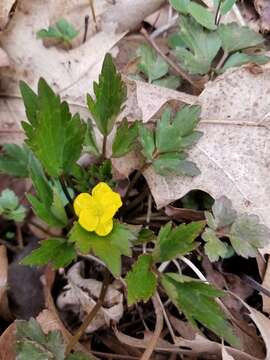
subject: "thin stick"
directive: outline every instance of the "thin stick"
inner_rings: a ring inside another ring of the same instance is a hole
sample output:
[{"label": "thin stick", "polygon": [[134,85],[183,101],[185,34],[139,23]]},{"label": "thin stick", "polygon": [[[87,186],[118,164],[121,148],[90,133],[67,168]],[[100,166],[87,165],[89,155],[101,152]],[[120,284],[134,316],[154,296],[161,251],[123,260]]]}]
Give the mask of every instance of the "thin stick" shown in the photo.
[{"label": "thin stick", "polygon": [[192,86],[201,91],[203,89],[197,85],[191,78],[188,74],[187,74],[177,65],[169,58],[166,56],[153,39],[148,35],[147,31],[143,28],[140,30],[141,33],[149,43],[165,61],[175,70],[178,74],[192,85]]},{"label": "thin stick", "polygon": [[16,229],[17,241],[19,249],[23,249],[24,247],[24,243],[21,229],[21,225],[17,224],[16,225]]},{"label": "thin stick", "polygon": [[223,66],[229,55],[229,53],[225,51],[222,57],[217,65],[215,69],[216,71],[221,69],[222,65]]},{"label": "thin stick", "polygon": [[166,323],[171,336],[174,343],[176,343],[176,336],[172,327],[171,323],[169,319],[165,308],[160,297],[159,293],[157,293],[157,298],[158,300],[163,313],[164,318]]},{"label": "thin stick", "polygon": [[106,271],[105,274],[104,279],[99,297],[94,307],[93,308],[87,316],[80,327],[75,334],[70,340],[67,346],[65,354],[68,355],[80,339],[89,325],[96,315],[103,304],[107,291],[109,285],[109,281],[110,279],[108,271]]},{"label": "thin stick", "polygon": [[86,41],[88,31],[89,21],[89,15],[86,15],[85,18],[85,25],[84,30],[83,43],[87,42]]},{"label": "thin stick", "polygon": [[161,307],[156,294],[152,298],[153,304],[155,309],[156,317],[156,324],[154,332],[152,337],[145,351],[140,360],[149,360],[155,348],[163,328],[163,315]]},{"label": "thin stick", "polygon": [[95,26],[96,33],[98,30],[97,21],[95,13],[94,4],[94,0],[89,0],[91,11]]}]

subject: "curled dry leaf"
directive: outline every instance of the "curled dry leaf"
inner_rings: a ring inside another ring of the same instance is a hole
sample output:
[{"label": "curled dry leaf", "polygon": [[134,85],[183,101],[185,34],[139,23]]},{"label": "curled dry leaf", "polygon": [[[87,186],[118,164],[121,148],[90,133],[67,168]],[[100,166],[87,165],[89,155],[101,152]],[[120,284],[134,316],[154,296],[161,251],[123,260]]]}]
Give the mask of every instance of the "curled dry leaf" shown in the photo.
[{"label": "curled dry leaf", "polygon": [[0,315],[3,319],[10,320],[11,316],[9,308],[7,295],[8,283],[8,263],[6,247],[4,246],[0,246]]},{"label": "curled dry leaf", "polygon": [[[67,275],[68,281],[68,285],[65,287],[63,292],[57,297],[57,305],[59,309],[63,311],[68,310],[68,311],[72,310],[74,314],[78,315],[79,320],[83,320],[84,316],[90,312],[95,305],[100,293],[102,286],[102,282],[92,279],[83,278],[80,273],[82,263],[79,262],[72,266]],[[88,327],[86,333],[90,333],[106,325],[109,326],[111,321],[118,322],[121,318],[123,314],[123,295],[117,288],[117,284],[115,283],[108,286],[108,288],[103,307],[101,307],[96,316]]]},{"label": "curled dry leaf", "polygon": [[12,13],[15,9],[15,8],[17,1],[18,0],[2,0],[0,4],[0,31],[3,31],[6,27],[7,26],[12,15]]},{"label": "curled dry leaf", "polygon": [[234,358],[229,354],[224,346],[224,344],[222,344],[222,360],[234,360]]},{"label": "curled dry leaf", "polygon": [[262,32],[269,32],[270,30],[270,4],[268,0],[254,0],[254,4],[255,8],[258,13],[260,17],[260,28]]},{"label": "curled dry leaf", "polygon": [[[268,257],[267,264],[265,274],[264,274],[262,286],[265,288],[270,291],[270,260]],[[263,307],[263,311],[269,314],[270,314],[270,297],[263,294],[262,293]]]}]

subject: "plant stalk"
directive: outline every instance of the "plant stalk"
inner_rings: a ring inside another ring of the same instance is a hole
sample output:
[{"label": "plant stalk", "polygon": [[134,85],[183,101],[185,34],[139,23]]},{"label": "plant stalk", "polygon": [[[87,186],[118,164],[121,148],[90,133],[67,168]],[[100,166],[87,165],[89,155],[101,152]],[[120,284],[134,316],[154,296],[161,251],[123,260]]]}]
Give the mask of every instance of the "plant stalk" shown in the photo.
[{"label": "plant stalk", "polygon": [[103,139],[102,148],[102,160],[105,160],[106,159],[106,155],[107,139],[107,135],[104,135]]},{"label": "plant stalk", "polygon": [[110,277],[109,272],[105,270],[104,280],[103,282],[101,291],[98,299],[95,305],[85,319],[82,324],[71,339],[70,340],[67,346],[65,354],[67,357],[80,339],[91,322],[95,317],[97,313],[103,304],[107,291],[109,285]]}]

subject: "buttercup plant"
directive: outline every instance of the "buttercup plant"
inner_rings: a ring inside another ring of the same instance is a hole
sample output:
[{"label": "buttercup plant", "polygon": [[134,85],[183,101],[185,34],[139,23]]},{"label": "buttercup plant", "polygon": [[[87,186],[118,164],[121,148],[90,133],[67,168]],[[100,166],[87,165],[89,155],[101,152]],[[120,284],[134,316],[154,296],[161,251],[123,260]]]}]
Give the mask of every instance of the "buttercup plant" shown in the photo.
[{"label": "buttercup plant", "polygon": [[[51,264],[55,269],[66,268],[80,256],[90,254],[104,266],[104,282],[99,301],[68,345],[65,352],[67,357],[102,303],[111,277],[121,278],[127,287],[127,301],[130,306],[139,301],[147,301],[158,293],[167,297],[195,328],[199,325],[207,328],[231,345],[238,346],[238,341],[225,314],[216,301],[224,292],[216,289],[211,285],[181,273],[172,273],[173,261],[179,261],[202,245],[202,238],[205,242],[205,252],[213,261],[226,255],[227,247],[225,230],[228,225],[231,244],[237,253],[244,256],[254,256],[258,248],[266,244],[268,232],[253,216],[237,217],[228,200],[216,201],[212,213],[206,213],[206,220],[187,223],[168,222],[157,230],[151,227],[149,211],[147,222],[143,221],[137,226],[127,224],[134,208],[138,207],[144,194],[132,195],[132,188],[140,176],[135,174],[125,194],[121,199],[117,184],[111,174],[111,162],[107,155],[108,138],[116,124],[126,99],[126,87],[109,54],[105,58],[99,80],[94,86],[95,97],[86,95],[92,122],[85,123],[78,114],[72,115],[66,102],[61,101],[43,78],[39,81],[37,95],[26,83],[21,83],[21,91],[28,121],[23,123],[26,136],[25,146],[12,152],[9,147],[0,162],[1,171],[8,172],[10,162],[17,163],[24,169],[24,175],[32,179],[36,194],[27,196],[35,214],[48,225],[62,229],[62,236],[42,240],[38,248],[22,260],[22,264],[41,265]],[[170,109],[166,109],[154,129],[138,121],[131,123],[124,119],[118,123],[112,144],[112,157],[122,157],[135,149],[140,152],[142,160],[141,170],[151,166],[161,176],[175,175],[196,176],[200,171],[196,165],[188,159],[188,152],[204,134],[196,130],[200,110],[199,106],[185,106],[173,116]],[[95,164],[84,167],[76,162],[85,151],[96,158]],[[103,138],[101,149],[97,143],[94,130],[94,124]],[[249,231],[249,248],[241,247],[245,240],[246,230],[254,228],[258,231]],[[122,268],[122,256],[130,257],[130,267]],[[33,328],[38,326],[34,323],[30,323]],[[164,272],[169,265],[169,272]]]}]

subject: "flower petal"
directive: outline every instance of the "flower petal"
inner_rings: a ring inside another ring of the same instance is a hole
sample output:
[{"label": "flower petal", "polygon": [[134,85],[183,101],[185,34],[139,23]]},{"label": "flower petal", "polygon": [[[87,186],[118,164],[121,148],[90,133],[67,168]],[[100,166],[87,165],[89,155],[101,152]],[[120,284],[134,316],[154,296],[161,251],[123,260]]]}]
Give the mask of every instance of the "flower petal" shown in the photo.
[{"label": "flower petal", "polygon": [[100,218],[100,223],[102,223],[102,224],[107,222],[108,221],[113,218],[118,209],[115,205],[110,205],[112,206],[108,206],[104,211],[101,217]]},{"label": "flower petal", "polygon": [[106,193],[108,193],[112,192],[112,189],[106,183],[102,182],[101,182],[95,186],[92,191],[92,196],[97,200],[99,200],[100,196],[102,196]]},{"label": "flower petal", "polygon": [[76,215],[79,216],[82,210],[86,208],[89,208],[93,206],[93,198],[90,194],[86,193],[80,193],[75,199],[73,204]]},{"label": "flower petal", "polygon": [[96,214],[96,212],[91,210],[92,209],[84,209],[80,212],[79,223],[85,230],[90,231],[94,231],[96,228],[99,222],[99,218]]},{"label": "flower petal", "polygon": [[113,220],[111,219],[104,223],[102,223],[100,222],[96,228],[95,231],[99,236],[104,236],[108,235],[112,230],[113,228]]},{"label": "flower petal", "polygon": [[120,195],[118,193],[111,191],[110,193],[106,193],[99,197],[99,202],[104,211],[106,211],[107,208],[110,207],[114,206],[116,209],[115,213],[122,205],[122,203]]}]

